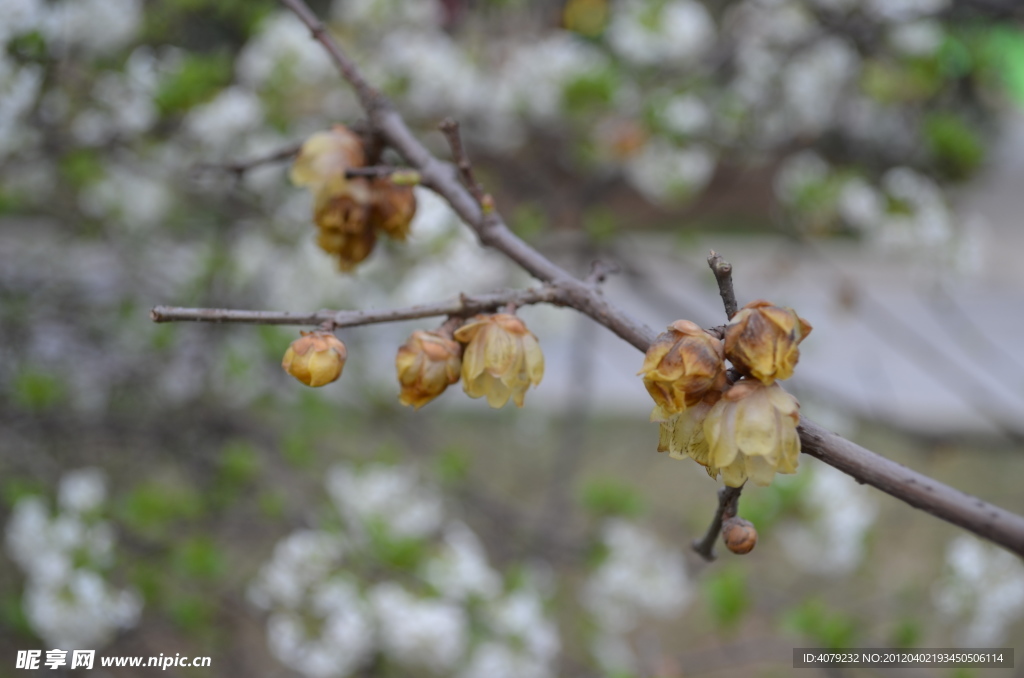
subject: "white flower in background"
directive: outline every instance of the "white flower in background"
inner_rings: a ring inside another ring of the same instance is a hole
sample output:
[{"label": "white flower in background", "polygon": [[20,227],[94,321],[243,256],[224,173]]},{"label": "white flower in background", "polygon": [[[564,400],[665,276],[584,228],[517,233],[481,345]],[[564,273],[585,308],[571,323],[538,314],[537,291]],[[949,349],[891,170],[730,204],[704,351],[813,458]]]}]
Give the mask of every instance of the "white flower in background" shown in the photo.
[{"label": "white flower in background", "polygon": [[883,195],[876,189],[863,179],[856,177],[847,181],[840,191],[837,206],[841,218],[850,226],[856,229],[868,232],[878,229],[881,225],[884,218],[886,205]]},{"label": "white flower in background", "polygon": [[540,666],[546,667],[551,670],[561,646],[557,625],[545,614],[543,601],[540,593],[527,585],[510,593],[487,608],[487,617],[492,631],[510,645],[516,647]]},{"label": "white flower in background", "polygon": [[609,42],[614,51],[627,60],[642,65],[656,65],[679,66],[692,62],[702,56],[715,39],[715,25],[710,15],[703,5],[692,0],[671,0],[661,3],[648,0],[625,0],[615,6],[606,34]]},{"label": "white flower in background", "polygon": [[369,523],[377,523],[386,528],[390,535],[401,538],[423,538],[436,531],[442,525],[443,507],[441,499],[435,488],[427,484],[414,467],[374,465],[359,469],[339,464],[329,469],[326,481],[327,489],[339,512],[356,534],[361,534]]},{"label": "white flower in background", "polygon": [[440,31],[398,30],[384,36],[376,52],[378,64],[388,76],[401,80],[403,87],[400,96],[413,112],[422,116],[436,114],[458,114],[471,110],[481,93],[480,75],[462,48],[446,34]]},{"label": "white flower in background", "polygon": [[670,131],[682,135],[692,135],[699,134],[707,130],[711,122],[711,114],[706,104],[697,96],[689,94],[670,97],[658,110],[658,116],[663,125]]},{"label": "white flower in background", "polygon": [[58,503],[61,511],[52,516],[44,501],[37,497],[26,497],[16,502],[6,529],[7,552],[23,571],[27,579],[23,602],[25,615],[33,630],[50,646],[65,649],[95,649],[108,643],[118,631],[137,624],[142,604],[140,597],[134,591],[114,589],[102,576],[101,570],[112,565],[115,536],[112,526],[93,515],[103,507],[106,493],[105,478],[99,469],[91,468],[68,472],[60,482]]},{"label": "white flower in background", "polygon": [[263,121],[263,113],[261,101],[253,92],[238,86],[232,86],[221,91],[213,100],[191,110],[184,121],[184,130],[205,147],[223,149],[257,129]]},{"label": "white flower in background", "polygon": [[335,69],[321,45],[310,39],[309,31],[292,13],[283,11],[272,14],[263,21],[257,34],[245,45],[236,61],[236,72],[240,81],[247,86],[257,89],[265,85],[283,67],[291,78],[299,82],[309,84],[337,77]]},{"label": "white flower in background", "polygon": [[89,185],[79,193],[79,207],[87,214],[98,219],[115,220],[131,231],[147,230],[159,224],[172,206],[174,198],[171,188],[166,182],[122,165],[109,165],[102,179]]},{"label": "white flower in background", "polygon": [[3,20],[0,24],[0,47],[4,46],[9,39],[37,30],[43,23],[47,15],[47,3],[43,0],[4,0],[2,7]]},{"label": "white flower in background", "polygon": [[812,4],[822,9],[838,12],[844,12],[858,7],[862,4],[863,0],[811,0]]},{"label": "white flower in background", "polygon": [[102,55],[112,53],[125,46],[135,38],[142,26],[143,8],[141,0],[62,0],[51,5],[49,15],[46,20],[43,32],[52,50],[57,51],[79,48],[90,54]]},{"label": "white flower in background", "polygon": [[34,631],[42,637],[49,646],[68,650],[79,649],[94,649],[106,645],[119,630],[133,627],[138,621],[142,605],[141,598],[132,591],[114,589],[97,572],[76,568],[69,575],[67,580],[59,583],[45,582],[30,578],[26,589],[24,603],[25,614]]},{"label": "white flower in background", "polygon": [[43,81],[43,68],[38,65],[30,65],[15,67],[13,63],[0,56],[0,159],[21,148],[31,139],[31,135],[24,132],[24,119],[34,104],[40,93]]},{"label": "white flower in background", "polygon": [[295,608],[301,605],[310,589],[324,582],[337,567],[344,552],[344,541],[337,535],[329,532],[309,530],[302,530],[293,533],[277,543],[271,558],[261,569],[248,591],[249,599],[255,604],[265,609],[276,607]]},{"label": "white flower in background", "polygon": [[843,91],[854,78],[859,68],[860,60],[853,48],[844,40],[837,38],[828,38],[820,41],[812,47],[802,51],[793,59],[785,70],[782,83],[786,101],[790,130],[794,133],[808,133],[821,131],[832,122]]},{"label": "white flower in background", "polygon": [[897,25],[893,27],[889,33],[889,42],[902,54],[915,57],[928,56],[935,53],[942,44],[945,37],[945,32],[942,26],[936,19],[926,19]]},{"label": "white flower in background", "polygon": [[789,157],[785,160],[775,176],[774,183],[774,191],[779,200],[785,203],[793,203],[809,186],[826,181],[829,177],[830,169],[828,163],[813,151],[802,151]]},{"label": "white flower in background", "polygon": [[906,21],[934,15],[949,7],[951,0],[866,0],[864,9],[869,14],[880,20],[894,22]]},{"label": "white flower in background", "polygon": [[633,675],[638,674],[639,664],[637,657],[625,636],[613,630],[604,630],[591,641],[591,651],[600,666],[608,673],[615,674]]},{"label": "white flower in background", "polygon": [[458,678],[549,678],[556,675],[555,668],[509,644],[488,640],[476,646],[468,663],[458,674]]},{"label": "white flower in background", "polygon": [[317,586],[312,593],[310,606],[302,612],[286,610],[274,612],[268,620],[268,645],[273,655],[286,666],[309,678],[341,678],[352,674],[370,658],[375,648],[373,623],[355,585],[347,580],[335,578]]},{"label": "white flower in background", "polygon": [[637,525],[621,519],[613,519],[606,522],[602,528],[603,542],[608,551],[606,558],[588,578],[582,592],[582,604],[594,615],[601,627],[611,632],[626,633],[634,627],[643,615],[668,620],[679,615],[692,597],[692,587],[687,577],[682,553],[677,549],[665,546],[652,534]]},{"label": "white flower in background", "polygon": [[389,582],[375,586],[368,594],[377,621],[383,650],[398,663],[408,667],[424,667],[435,673],[449,672],[466,651],[468,626],[465,612],[460,605],[442,600],[419,598],[409,593],[397,584]]},{"label": "white flower in background", "polygon": [[501,577],[488,564],[486,552],[475,533],[462,522],[453,522],[446,527],[444,533],[444,543],[441,552],[427,563],[423,575],[424,579],[433,586],[448,600],[463,601],[472,596],[484,599],[492,599],[500,593],[502,586]]},{"label": "white flower in background", "polygon": [[881,184],[886,193],[900,202],[909,210],[909,214],[895,214],[890,216],[886,226],[878,234],[877,243],[884,248],[924,247],[941,250],[950,244],[955,234],[954,216],[948,207],[940,187],[931,179],[908,168],[900,167],[889,170],[883,177]]},{"label": "white flower in background", "polygon": [[809,572],[829,576],[840,576],[855,570],[865,555],[865,537],[877,517],[878,507],[870,491],[837,470],[821,465],[815,465],[810,484],[802,498],[807,518],[781,525],[779,529],[779,537],[787,557],[797,566]]},{"label": "white flower in background", "polygon": [[442,1],[437,0],[335,0],[332,5],[331,16],[339,22],[363,29],[376,30],[402,25],[406,25],[421,28],[439,28],[444,18]]},{"label": "white flower in background", "polygon": [[952,540],[946,551],[946,572],[938,581],[933,590],[933,601],[940,614],[957,622],[955,639],[965,646],[997,646],[1005,640],[1007,629],[1016,621],[1024,617],[1024,564],[1015,556],[999,548],[982,542],[971,536],[963,535]]},{"label": "white flower in background", "polygon": [[65,473],[60,482],[58,492],[58,505],[65,511],[78,514],[91,512],[99,508],[106,499],[106,480],[103,471],[97,468],[85,468]]},{"label": "white flower in background", "polygon": [[804,40],[814,32],[818,27],[801,3],[782,0],[747,0],[731,10],[726,24],[734,38],[747,45],[762,49],[788,47]]},{"label": "white flower in background", "polygon": [[541,122],[552,122],[562,114],[565,87],[573,81],[606,68],[608,64],[607,57],[572,33],[564,31],[557,31],[549,34],[541,40],[518,45],[495,77],[491,80],[497,88],[496,98],[507,103],[513,110],[521,111],[534,120]]},{"label": "white flower in background", "polygon": [[695,144],[680,148],[666,141],[657,138],[652,140],[639,152],[628,159],[624,167],[625,175],[630,184],[652,202],[667,203],[690,197],[704,187],[712,177],[717,160],[713,152],[703,145]]}]

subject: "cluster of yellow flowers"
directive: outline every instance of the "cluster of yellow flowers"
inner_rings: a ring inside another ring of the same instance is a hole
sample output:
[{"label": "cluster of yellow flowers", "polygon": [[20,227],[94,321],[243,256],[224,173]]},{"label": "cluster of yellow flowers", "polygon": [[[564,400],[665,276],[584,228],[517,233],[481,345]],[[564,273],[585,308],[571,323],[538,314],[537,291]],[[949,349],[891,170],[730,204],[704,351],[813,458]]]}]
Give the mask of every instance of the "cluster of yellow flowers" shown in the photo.
[{"label": "cluster of yellow flowers", "polygon": [[375,245],[378,233],[382,233],[396,240],[405,241],[416,209],[416,200],[411,186],[396,184],[392,177],[346,177],[346,170],[366,166],[367,152],[360,137],[342,125],[336,125],[331,130],[314,134],[305,141],[291,169],[291,179],[294,185],[308,187],[314,197],[314,221],[319,230],[317,242],[320,248],[336,257],[340,271],[350,271],[369,256]]},{"label": "cluster of yellow flowers", "polygon": [[[778,307],[760,299],[746,306],[733,316],[725,331],[724,342],[688,320],[675,321],[648,349],[640,374],[655,404],[651,419],[660,423],[659,452],[667,452],[675,459],[691,458],[705,467],[712,479],[720,474],[727,486],[738,487],[749,479],[760,485],[769,485],[777,473],[795,473],[801,446],[797,430],[800,403],[776,382],[791,377],[799,358],[799,343],[811,332],[811,326],[791,309]],[[725,360],[730,361],[741,377],[733,384],[727,376]]]},{"label": "cluster of yellow flowers", "polygon": [[[397,353],[396,368],[401,390],[399,397],[401,403],[418,409],[444,392],[448,386],[462,379],[465,392],[472,398],[485,397],[492,408],[501,408],[511,399],[519,407],[523,406],[526,390],[540,383],[544,370],[544,358],[537,339],[517,316],[509,313],[476,316],[450,334],[444,327],[437,331],[415,331]],[[344,344],[329,331],[302,332],[287,350],[282,365],[286,372],[308,386],[322,386],[335,380],[341,375],[347,355]]]}]

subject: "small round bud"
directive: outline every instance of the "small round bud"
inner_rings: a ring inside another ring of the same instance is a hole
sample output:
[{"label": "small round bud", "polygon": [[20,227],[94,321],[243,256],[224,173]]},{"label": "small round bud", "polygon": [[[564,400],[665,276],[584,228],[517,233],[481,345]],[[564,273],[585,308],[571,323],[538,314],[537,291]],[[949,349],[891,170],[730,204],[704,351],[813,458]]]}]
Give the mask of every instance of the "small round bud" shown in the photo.
[{"label": "small round bud", "polygon": [[777,307],[765,300],[758,300],[747,305],[733,316],[725,332],[725,355],[742,374],[752,376],[768,386],[778,379],[788,379],[792,375],[799,358],[799,345],[813,328],[791,308]]},{"label": "small round bud", "polygon": [[307,386],[318,387],[333,382],[341,375],[347,356],[347,348],[331,332],[315,331],[313,332],[301,332],[302,336],[291,344],[284,355],[282,366],[286,372]]},{"label": "small round bud", "polygon": [[733,517],[723,522],[722,533],[723,541],[730,551],[737,554],[745,554],[753,550],[757,542],[757,532],[754,526],[750,521],[737,517]]},{"label": "small round bud", "polygon": [[371,188],[372,192],[369,222],[371,227],[382,231],[395,240],[404,241],[408,236],[411,223],[416,211],[416,199],[412,186],[397,184],[390,178],[378,178],[373,180]]}]

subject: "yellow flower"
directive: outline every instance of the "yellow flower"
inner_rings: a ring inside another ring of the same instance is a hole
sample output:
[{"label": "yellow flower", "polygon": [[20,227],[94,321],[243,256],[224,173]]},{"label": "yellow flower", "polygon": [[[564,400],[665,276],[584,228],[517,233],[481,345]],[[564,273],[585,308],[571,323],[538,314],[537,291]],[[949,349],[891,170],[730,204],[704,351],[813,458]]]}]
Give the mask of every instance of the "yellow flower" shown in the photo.
[{"label": "yellow flower", "polygon": [[727,327],[725,337],[725,355],[741,373],[755,378],[767,385],[778,379],[787,379],[792,375],[799,358],[798,344],[812,331],[811,325],[797,315],[793,309],[777,307],[766,301],[758,300],[747,305],[734,316]]},{"label": "yellow flower", "polygon": [[347,356],[347,348],[331,332],[315,331],[313,332],[301,332],[302,336],[291,344],[284,355],[282,366],[286,372],[308,386],[317,387],[333,382],[341,375]]},{"label": "yellow flower", "polygon": [[669,326],[666,332],[658,336],[647,351],[643,365],[638,374],[643,375],[644,384],[657,406],[651,420],[660,420],[683,411],[701,401],[704,396],[723,376],[723,347],[721,342],[691,321],[677,320]]},{"label": "yellow flower", "polygon": [[765,385],[757,381],[744,379],[732,386],[707,412],[700,427],[704,438],[704,444],[695,443],[689,455],[707,467],[708,473],[714,477],[720,472],[726,485],[739,488],[748,478],[758,485],[769,485],[777,473],[795,473],[798,463],[800,441],[797,431],[799,420],[799,402],[776,383]]},{"label": "yellow flower", "polygon": [[418,409],[441,394],[449,385],[458,381],[461,367],[461,346],[455,341],[438,333],[416,330],[398,351],[396,358],[397,375],[402,388],[399,398],[401,403]]},{"label": "yellow flower", "polygon": [[544,369],[544,358],[536,338],[516,316],[509,314],[479,315],[454,332],[455,339],[466,344],[463,356],[462,375],[464,390],[472,398],[486,397],[491,408],[501,408],[512,398],[518,407],[522,407],[526,391],[532,383],[535,387],[541,381]]},{"label": "yellow flower", "polygon": [[412,186],[393,184],[389,178],[378,178],[372,182],[372,199],[369,220],[372,227],[382,231],[395,240],[404,241],[408,236],[411,223],[416,211],[416,199]]},{"label": "yellow flower", "polygon": [[345,192],[348,183],[345,177],[345,169],[364,166],[366,160],[362,142],[358,136],[342,125],[336,125],[329,131],[317,132],[309,137],[304,143],[291,169],[290,176],[292,183],[297,186],[306,186],[319,199],[321,195],[337,195]]}]

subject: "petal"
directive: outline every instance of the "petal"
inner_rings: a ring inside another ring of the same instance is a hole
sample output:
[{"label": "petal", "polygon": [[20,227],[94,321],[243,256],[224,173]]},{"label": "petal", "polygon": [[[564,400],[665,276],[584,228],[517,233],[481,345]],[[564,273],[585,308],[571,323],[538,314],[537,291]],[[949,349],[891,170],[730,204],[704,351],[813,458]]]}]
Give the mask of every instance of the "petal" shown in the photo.
[{"label": "petal", "polygon": [[462,364],[462,377],[464,381],[471,381],[476,379],[484,372],[486,365],[485,351],[483,337],[476,334],[476,330],[473,330],[472,339],[464,350]]}]

